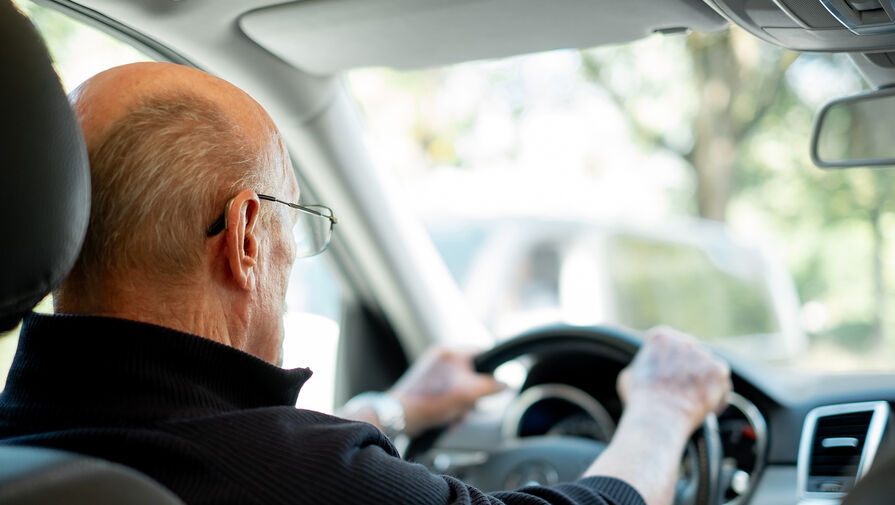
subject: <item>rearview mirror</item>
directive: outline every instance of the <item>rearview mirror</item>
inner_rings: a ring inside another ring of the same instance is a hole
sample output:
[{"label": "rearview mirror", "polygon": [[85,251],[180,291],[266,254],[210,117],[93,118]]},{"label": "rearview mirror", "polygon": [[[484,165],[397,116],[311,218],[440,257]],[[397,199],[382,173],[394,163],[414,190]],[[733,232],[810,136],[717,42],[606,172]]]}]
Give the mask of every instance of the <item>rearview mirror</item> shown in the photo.
[{"label": "rearview mirror", "polygon": [[831,101],[820,110],[814,124],[811,146],[811,158],[817,166],[824,168],[895,165],[895,89],[882,89]]}]

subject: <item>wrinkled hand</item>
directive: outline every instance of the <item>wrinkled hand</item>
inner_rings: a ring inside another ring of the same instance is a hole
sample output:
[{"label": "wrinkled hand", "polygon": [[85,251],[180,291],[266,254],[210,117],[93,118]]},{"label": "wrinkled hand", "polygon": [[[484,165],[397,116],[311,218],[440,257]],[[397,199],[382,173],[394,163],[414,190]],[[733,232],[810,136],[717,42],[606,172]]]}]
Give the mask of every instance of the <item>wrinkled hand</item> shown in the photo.
[{"label": "wrinkled hand", "polygon": [[663,408],[682,415],[691,431],[695,430],[710,412],[720,412],[726,404],[728,395],[732,389],[729,368],[725,362],[711,354],[704,346],[700,345],[690,336],[666,327],[659,327],[649,330],[647,340],[633,361],[620,375],[618,381],[619,393],[629,409],[633,407],[658,411]]},{"label": "wrinkled hand", "polygon": [[405,433],[410,436],[415,436],[429,428],[447,424],[459,418],[471,410],[478,399],[501,390],[505,387],[490,375],[476,373],[473,369],[472,360],[474,353],[443,348],[433,348],[426,352],[401,378],[388,392],[400,401],[404,408],[406,425]]}]

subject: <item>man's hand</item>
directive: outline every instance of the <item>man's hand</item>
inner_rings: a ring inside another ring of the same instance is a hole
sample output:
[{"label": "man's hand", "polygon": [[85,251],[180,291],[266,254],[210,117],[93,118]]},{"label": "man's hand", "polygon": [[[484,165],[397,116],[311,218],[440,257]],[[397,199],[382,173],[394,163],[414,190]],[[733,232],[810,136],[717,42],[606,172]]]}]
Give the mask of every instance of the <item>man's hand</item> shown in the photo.
[{"label": "man's hand", "polygon": [[471,410],[477,399],[501,391],[505,387],[490,375],[475,373],[472,363],[473,352],[453,350],[437,347],[429,350],[410,368],[387,393],[399,400],[404,408],[406,425],[405,433],[411,437],[419,434],[427,429],[453,422]]},{"label": "man's hand", "polygon": [[669,505],[672,500],[683,450],[688,439],[709,413],[722,409],[731,390],[729,367],[689,336],[668,328],[661,327],[649,331],[646,341],[634,360],[618,377],[618,390],[626,406],[612,442],[584,475],[601,475],[619,478],[637,489],[648,505]]},{"label": "man's hand", "polygon": [[[418,435],[427,429],[453,422],[471,410],[478,398],[501,391],[505,387],[490,375],[475,373],[472,364],[473,352],[462,351],[436,347],[428,350],[399,380],[387,393],[403,406],[405,426],[402,433],[411,437]],[[374,409],[361,400],[362,395],[344,406],[337,414],[342,417],[367,422],[382,427]]]},{"label": "man's hand", "polygon": [[655,410],[668,408],[683,415],[691,432],[697,428],[710,412],[720,412],[726,405],[728,395],[731,391],[730,372],[726,363],[714,356],[703,346],[698,344],[693,337],[667,327],[658,327],[649,331],[645,344],[632,362],[619,376],[617,385],[619,393],[628,408],[638,410],[645,407]]}]

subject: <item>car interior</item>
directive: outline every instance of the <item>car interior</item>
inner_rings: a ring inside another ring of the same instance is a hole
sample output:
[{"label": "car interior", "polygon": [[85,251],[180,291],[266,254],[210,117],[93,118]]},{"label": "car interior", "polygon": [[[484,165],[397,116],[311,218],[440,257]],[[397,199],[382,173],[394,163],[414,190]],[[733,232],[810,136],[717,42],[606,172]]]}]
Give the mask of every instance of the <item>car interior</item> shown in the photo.
[{"label": "car interior", "polygon": [[[385,389],[433,343],[485,347],[475,360],[476,369],[518,379],[507,391],[485,401],[458,424],[421,435],[410,442],[403,456],[489,491],[574,480],[605,447],[623,410],[615,379],[637,351],[641,337],[637,330],[613,324],[577,324],[573,320],[534,325],[498,340],[469,303],[421,221],[406,210],[401,190],[371,155],[359,109],[345,76],[357,68],[415,70],[564,49],[615,45],[650,37],[679,37],[691,32],[713,33],[735,26],[759,40],[794,52],[845,54],[864,79],[866,92],[830,102],[816,113],[811,143],[803,151],[818,166],[830,169],[895,165],[891,131],[895,78],[895,1],[891,0],[566,0],[470,0],[446,3],[429,0],[34,0],[34,4],[101,31],[152,59],[194,66],[232,82],[260,101],[278,125],[294,161],[304,202],[325,202],[339,215],[339,228],[325,259],[340,297],[332,386],[323,392],[332,407],[364,391]],[[685,451],[675,498],[678,505],[890,503],[895,452],[891,405],[895,398],[895,374],[861,369],[854,373],[778,373],[757,360],[719,345],[713,349],[730,363],[734,388],[727,410],[706,420]],[[75,259],[87,222],[89,185],[85,149],[43,45],[21,19],[3,11],[0,54],[11,78],[4,80],[4,146],[8,159],[0,176],[9,197],[2,204],[14,228],[1,258],[15,267],[3,273],[0,320],[11,328],[59,283]],[[74,455],[0,447],[0,503],[122,503],[179,503],[168,491],[130,470]],[[301,319],[306,331],[328,329]],[[294,364],[315,366],[306,354]]]}]

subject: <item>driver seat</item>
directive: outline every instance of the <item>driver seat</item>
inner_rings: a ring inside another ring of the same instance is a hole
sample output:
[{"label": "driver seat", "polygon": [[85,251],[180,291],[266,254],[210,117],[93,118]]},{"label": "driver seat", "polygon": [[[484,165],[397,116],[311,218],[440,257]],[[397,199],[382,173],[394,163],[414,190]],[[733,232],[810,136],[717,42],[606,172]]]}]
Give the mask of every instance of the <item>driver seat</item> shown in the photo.
[{"label": "driver seat", "polygon": [[[0,82],[0,151],[5,156],[0,168],[0,215],[4,217],[3,240],[0,255],[0,331],[12,330],[32,308],[63,280],[76,259],[86,233],[90,208],[90,178],[86,148],[76,121],[40,37],[25,17],[7,0],[0,0],[0,65],[4,77]],[[0,445],[0,505],[40,504],[101,505],[107,504],[183,505],[173,494],[141,474],[116,464],[53,450]]]}]

